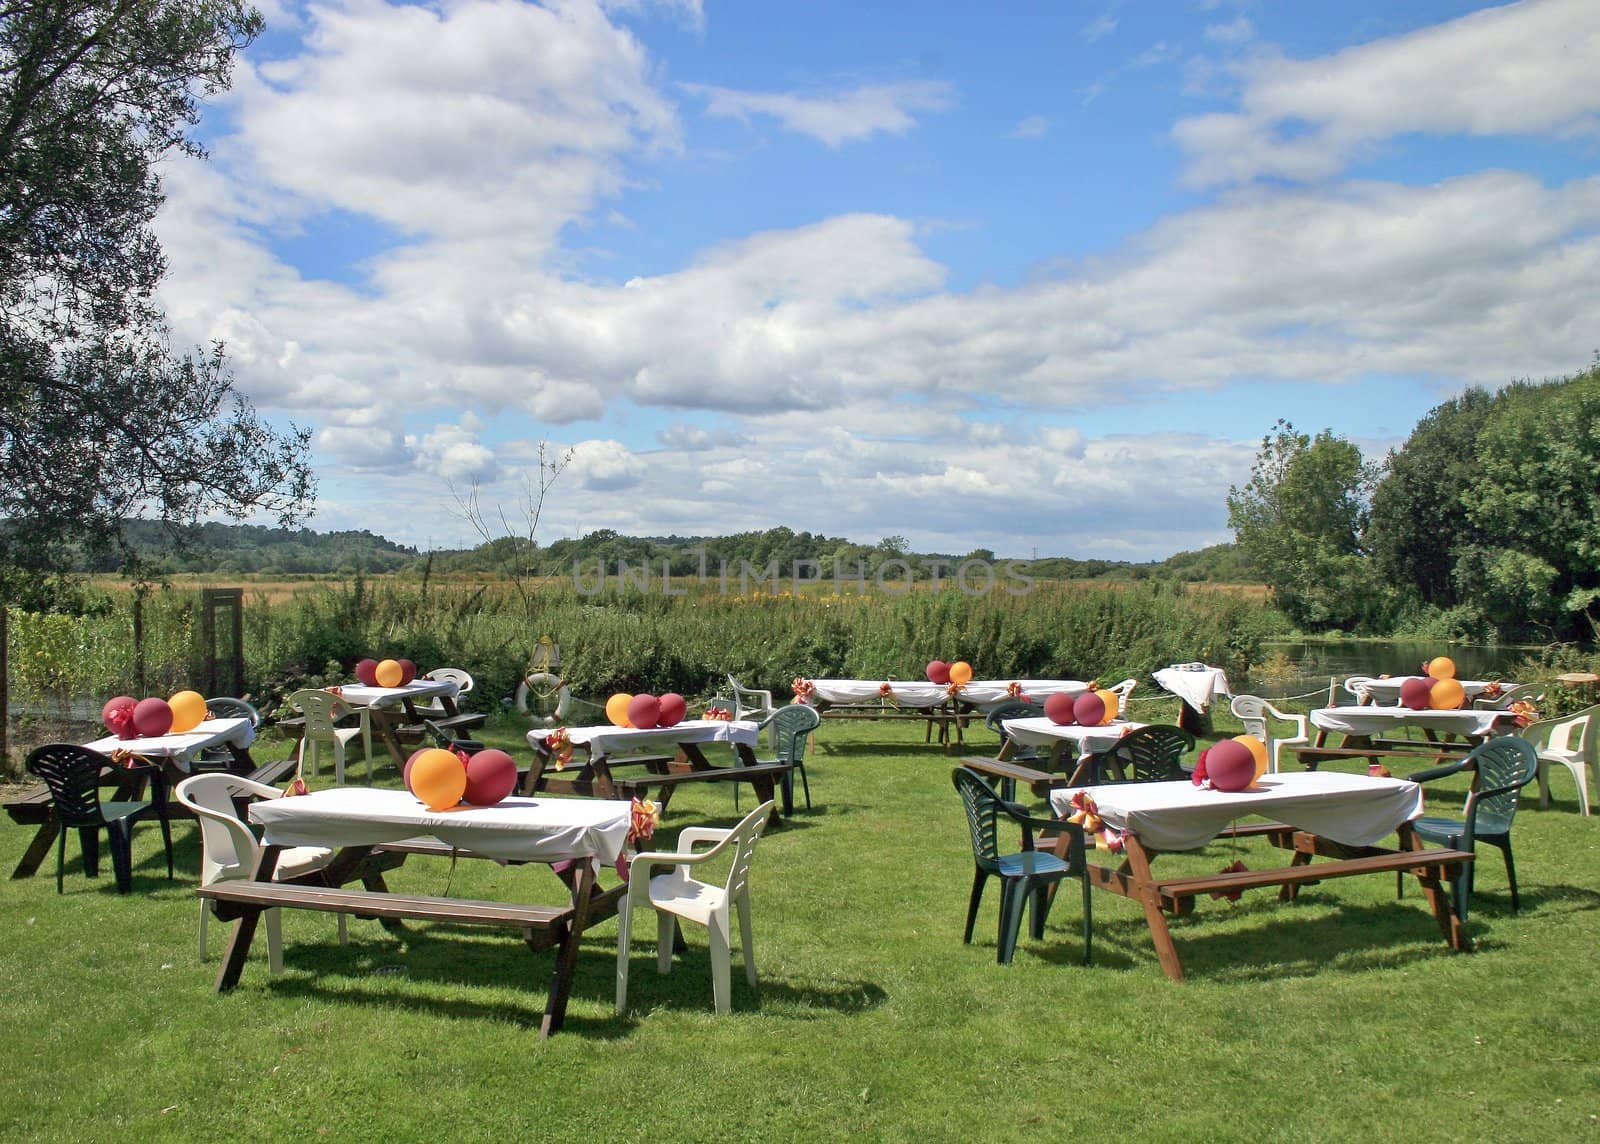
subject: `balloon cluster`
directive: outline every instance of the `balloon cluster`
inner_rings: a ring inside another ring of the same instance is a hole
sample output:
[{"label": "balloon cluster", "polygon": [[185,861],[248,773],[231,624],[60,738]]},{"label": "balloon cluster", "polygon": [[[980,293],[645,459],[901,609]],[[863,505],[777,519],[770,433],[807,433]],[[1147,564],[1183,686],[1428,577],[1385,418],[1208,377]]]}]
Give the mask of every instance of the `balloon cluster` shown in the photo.
[{"label": "balloon cluster", "polygon": [[191,730],[206,718],[206,700],[197,692],[186,690],[176,693],[167,699],[152,697],[138,700],[126,695],[114,697],[103,705],[101,719],[105,726],[120,739],[132,739],[138,737],[157,737],[170,733],[182,733]]},{"label": "balloon cluster", "polygon": [[365,686],[392,688],[406,686],[417,676],[417,669],[414,662],[406,658],[376,660],[370,657],[361,659],[355,666],[354,673],[358,681]]},{"label": "balloon cluster", "polygon": [[1074,697],[1060,691],[1047,697],[1044,704],[1045,715],[1056,725],[1098,726],[1108,724],[1117,717],[1119,710],[1119,698],[1115,691],[1094,689]]},{"label": "balloon cluster", "polygon": [[631,695],[624,693],[613,694],[608,700],[605,707],[607,717],[615,725],[622,728],[643,729],[668,728],[680,722],[686,714],[686,701],[680,694],[669,692],[658,697],[645,693]]},{"label": "balloon cluster", "polygon": [[1266,745],[1260,738],[1247,734],[1219,741],[1207,750],[1200,753],[1191,781],[1197,786],[1209,785],[1211,789],[1232,792],[1247,790],[1267,771],[1269,763]]},{"label": "balloon cluster", "polygon": [[948,685],[965,686],[973,677],[973,669],[967,661],[946,662],[935,658],[926,665],[926,676],[930,682],[940,685]]},{"label": "balloon cluster", "polygon": [[507,797],[515,787],[518,777],[515,761],[504,751],[492,748],[479,751],[469,757],[441,748],[427,748],[415,752],[405,764],[403,778],[406,789],[433,811],[444,811],[463,802],[476,806],[492,806]]},{"label": "balloon cluster", "polygon": [[1414,710],[1434,709],[1439,710],[1454,710],[1464,706],[1466,698],[1462,684],[1455,678],[1456,668],[1452,660],[1443,656],[1433,658],[1423,665],[1426,674],[1419,677],[1410,677],[1402,681],[1399,696],[1401,705]]}]

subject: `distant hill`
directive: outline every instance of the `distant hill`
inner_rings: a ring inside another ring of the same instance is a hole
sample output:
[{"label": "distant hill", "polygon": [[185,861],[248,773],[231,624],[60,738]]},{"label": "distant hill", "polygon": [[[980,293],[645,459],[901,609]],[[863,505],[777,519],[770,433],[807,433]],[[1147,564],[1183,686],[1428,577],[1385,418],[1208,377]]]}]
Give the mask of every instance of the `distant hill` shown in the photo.
[{"label": "distant hill", "polygon": [[[635,570],[647,565],[654,577],[665,563],[673,576],[718,575],[724,564],[736,576],[744,561],[753,569],[765,569],[775,561],[783,578],[801,561],[802,577],[856,576],[904,575],[892,562],[902,560],[919,580],[951,575],[963,561],[976,560],[999,566],[1009,559],[984,548],[965,553],[916,553],[899,537],[885,537],[873,546],[785,527],[723,536],[628,537],[605,529],[531,550],[526,540],[507,537],[466,550],[436,550],[425,554],[365,530],[327,533],[209,522],[175,536],[157,524],[130,520],[126,531],[137,552],[155,571],[276,575],[443,574],[524,573],[545,576],[571,576],[575,565],[589,575],[602,563],[611,575],[622,565]],[[1221,544],[1150,563],[1049,557],[1015,561],[1035,578],[1062,580],[1168,580],[1246,583],[1257,580],[1232,544]],[[113,571],[112,564],[81,571]]]}]

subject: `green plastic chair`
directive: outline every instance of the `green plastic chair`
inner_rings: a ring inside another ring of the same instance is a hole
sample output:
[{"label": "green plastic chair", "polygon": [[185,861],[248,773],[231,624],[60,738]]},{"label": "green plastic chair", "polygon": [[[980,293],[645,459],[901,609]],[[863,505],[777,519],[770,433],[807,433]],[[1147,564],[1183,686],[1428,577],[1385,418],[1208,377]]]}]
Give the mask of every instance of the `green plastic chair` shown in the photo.
[{"label": "green plastic chair", "polygon": [[[783,814],[791,813],[793,806],[793,778],[795,773],[800,774],[807,810],[812,806],[804,758],[812,733],[820,726],[821,716],[815,708],[802,704],[791,704],[774,711],[761,725],[763,729],[768,729],[774,743],[775,757],[767,759],[758,759],[758,763],[782,762],[793,764],[793,769],[782,778]],[[739,806],[739,784],[735,782],[735,806]]]},{"label": "green plastic chair", "polygon": [[[997,704],[987,712],[984,718],[985,726],[991,731],[998,735],[1003,745],[1009,740],[1003,725],[1005,720],[1044,716],[1044,710],[1042,705],[1026,701],[1009,699]],[[1027,747],[1014,743],[1010,760],[1042,770],[1053,770],[1052,751],[1047,747]]]},{"label": "green plastic chair", "polygon": [[[1186,780],[1191,776],[1182,766],[1181,758],[1196,747],[1196,740],[1191,734],[1174,725],[1152,724],[1129,732],[1112,748],[1093,757],[1091,783],[1114,782],[1153,782]],[[1105,776],[1108,765],[1114,773],[1114,778]]]},{"label": "green plastic chair", "polygon": [[[59,825],[57,876],[58,894],[64,892],[64,864],[67,833],[77,827],[84,853],[85,872],[92,877],[98,873],[98,837],[101,830],[107,831],[117,892],[125,894],[132,890],[131,824],[154,810],[162,832],[169,880],[173,877],[173,855],[171,834],[162,793],[154,800],[102,801],[99,796],[101,774],[113,765],[107,756],[75,743],[45,744],[31,751],[25,762],[26,769],[44,781],[51,792],[54,814]],[[159,774],[151,774],[152,786],[163,782]]]},{"label": "green plastic chair", "polygon": [[[1462,759],[1412,774],[1411,781],[1422,783],[1471,769],[1474,773],[1461,820],[1426,815],[1411,823],[1418,838],[1452,849],[1474,852],[1479,841],[1498,847],[1503,853],[1510,889],[1513,913],[1520,909],[1510,831],[1523,787],[1535,778],[1538,770],[1538,753],[1532,744],[1520,737],[1508,735],[1486,740]],[[1466,921],[1476,866],[1475,862],[1462,864],[1451,883],[1457,916]]]},{"label": "green plastic chair", "polygon": [[[975,870],[963,939],[964,944],[970,944],[984,889],[990,876],[1001,879],[1001,898],[997,946],[997,964],[1009,964],[1013,959],[1025,906],[1031,907],[1031,937],[1042,940],[1045,922],[1057,884],[1070,875],[1081,878],[1083,899],[1082,928],[1085,965],[1091,961],[1092,914],[1082,829],[1073,823],[1030,816],[1017,804],[1004,802],[980,774],[964,766],[952,770],[952,780],[963,801],[971,836]],[[1050,851],[1034,850],[1034,830],[1069,834],[1069,850],[1065,860]],[[1022,849],[1015,853],[1000,853],[998,832],[1002,818],[1022,827]]]}]

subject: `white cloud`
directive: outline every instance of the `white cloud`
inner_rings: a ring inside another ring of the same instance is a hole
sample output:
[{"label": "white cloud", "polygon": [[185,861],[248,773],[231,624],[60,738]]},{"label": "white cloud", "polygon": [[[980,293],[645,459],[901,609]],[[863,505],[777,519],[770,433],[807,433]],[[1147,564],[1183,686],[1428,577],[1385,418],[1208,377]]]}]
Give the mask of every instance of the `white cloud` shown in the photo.
[{"label": "white cloud", "polygon": [[1115,31],[1119,24],[1112,11],[1106,11],[1097,16],[1081,28],[1079,33],[1082,39],[1091,44],[1097,42]]},{"label": "white cloud", "polygon": [[705,100],[707,115],[745,120],[758,116],[776,119],[785,129],[810,136],[833,148],[880,134],[904,134],[916,125],[918,112],[945,110],[954,103],[954,88],[940,81],[908,81],[896,83],[863,85],[846,91],[821,94],[740,91],[705,84],[682,84],[682,89]]},{"label": "white cloud", "polygon": [[583,489],[594,492],[613,492],[632,488],[643,482],[647,470],[644,462],[618,441],[607,439],[584,441],[575,446],[569,474]]},{"label": "white cloud", "polygon": [[1180,120],[1172,136],[1190,157],[1187,181],[1200,187],[1267,177],[1312,180],[1334,175],[1387,140],[1409,133],[1473,136],[1592,133],[1600,120],[1600,89],[1592,81],[1600,71],[1600,5],[1591,0],[1526,0],[1353,48],[1312,60],[1260,59],[1240,65],[1243,87],[1237,112],[1207,114]]},{"label": "white cloud", "polygon": [[1031,139],[1043,137],[1050,130],[1051,122],[1046,116],[1034,114],[1026,117],[1019,121],[1010,133],[1013,138]]}]

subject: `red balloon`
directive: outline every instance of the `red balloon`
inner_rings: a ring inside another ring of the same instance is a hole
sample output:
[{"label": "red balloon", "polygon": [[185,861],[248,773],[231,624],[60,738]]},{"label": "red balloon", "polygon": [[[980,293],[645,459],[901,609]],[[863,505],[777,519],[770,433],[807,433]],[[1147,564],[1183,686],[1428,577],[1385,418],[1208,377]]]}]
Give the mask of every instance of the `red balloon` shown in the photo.
[{"label": "red balloon", "polygon": [[400,686],[405,686],[414,680],[417,673],[417,669],[415,663],[408,659],[403,658],[396,660],[402,670],[402,676]]},{"label": "red balloon", "polygon": [[[101,715],[101,720],[109,729],[114,731],[118,730],[118,725],[126,724],[131,718],[131,712],[137,702],[133,697],[124,695],[112,698],[103,705]],[[129,712],[128,716],[116,713],[124,710]]]},{"label": "red balloon", "polygon": [[475,806],[491,806],[506,798],[515,788],[518,778],[516,762],[507,752],[491,748],[476,753],[467,762],[464,801]]},{"label": "red balloon", "polygon": [[1401,682],[1399,693],[1400,704],[1410,709],[1419,710],[1428,709],[1430,693],[1435,682],[1432,677],[1409,677]]},{"label": "red balloon", "polygon": [[657,726],[664,728],[674,726],[684,718],[687,709],[684,697],[678,693],[668,692],[659,697],[659,714]]},{"label": "red balloon", "polygon": [[409,792],[410,788],[410,780],[412,765],[419,757],[427,751],[435,748],[422,747],[413,752],[409,757],[403,767],[402,774],[403,785]]},{"label": "red balloon", "polygon": [[371,658],[364,658],[355,665],[354,673],[359,683],[369,687],[378,686],[375,673],[377,661]]},{"label": "red balloon", "polygon": [[660,716],[660,701],[655,696],[647,694],[636,694],[628,705],[628,718],[633,727],[640,729],[650,729],[657,727]]},{"label": "red balloon", "polygon": [[1213,788],[1224,791],[1242,791],[1251,786],[1255,778],[1256,766],[1255,757],[1246,745],[1231,738],[1214,744],[1207,753],[1206,764],[1207,775]]},{"label": "red balloon", "polygon": [[1058,692],[1052,694],[1046,698],[1043,706],[1045,715],[1054,723],[1058,725],[1073,725],[1076,721],[1074,714],[1074,698],[1066,693]]},{"label": "red balloon", "polygon": [[140,736],[149,737],[156,737],[166,734],[173,722],[173,712],[166,700],[158,697],[151,697],[139,701],[134,709],[133,720],[134,726]]},{"label": "red balloon", "polygon": [[1073,711],[1076,722],[1085,726],[1098,726],[1105,720],[1106,712],[1105,704],[1099,695],[1091,691],[1078,696],[1073,702]]},{"label": "red balloon", "polygon": [[946,685],[950,683],[950,665],[944,661],[936,659],[929,662],[926,667],[926,676],[930,682],[940,685]]}]

